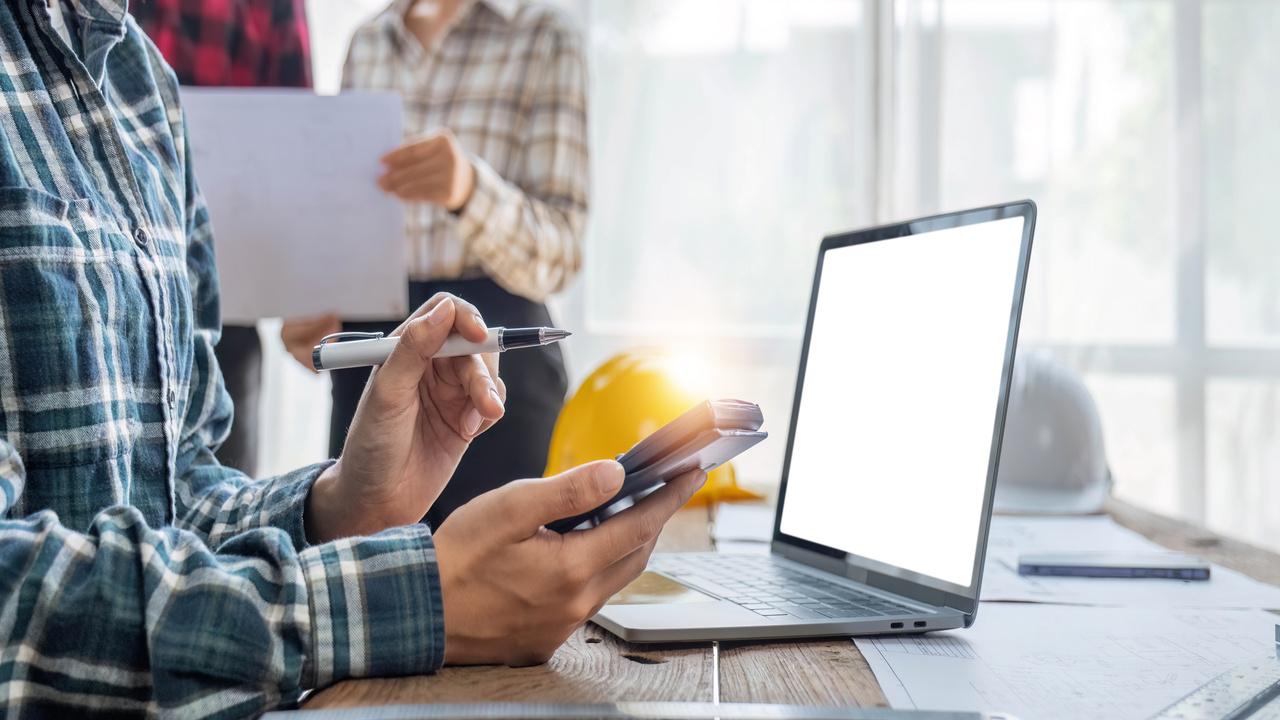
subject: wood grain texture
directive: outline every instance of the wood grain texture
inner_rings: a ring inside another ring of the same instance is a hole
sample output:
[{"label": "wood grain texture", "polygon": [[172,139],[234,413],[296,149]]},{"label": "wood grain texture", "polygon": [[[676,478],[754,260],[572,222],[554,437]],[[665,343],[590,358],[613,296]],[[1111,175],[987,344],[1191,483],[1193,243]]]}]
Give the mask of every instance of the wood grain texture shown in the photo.
[{"label": "wood grain texture", "polygon": [[[623,643],[593,624],[579,630],[546,666],[513,669],[504,667],[448,668],[432,676],[346,681],[313,695],[304,706],[311,708],[430,702],[526,701],[537,702],[591,702],[654,700],[711,701],[713,689],[712,662],[710,646],[640,646]],[[883,706],[886,701],[866,662],[853,643],[845,639],[805,641],[722,644],[720,655],[719,689],[722,702],[762,702],[841,706]],[[1117,522],[1168,548],[1188,552],[1269,583],[1280,584],[1280,555],[1112,500],[1107,509]],[[708,508],[684,509],[669,523],[658,543],[659,551],[695,551],[712,549]]]},{"label": "wood grain texture", "polygon": [[887,706],[886,699],[862,654],[848,638],[822,640],[740,644],[722,644],[720,659],[720,698],[722,702],[744,702],[856,707]]},{"label": "wood grain texture", "polygon": [[546,665],[522,668],[494,666],[458,668],[446,668],[431,676],[343,681],[314,695],[304,705],[309,709],[411,703],[505,701],[586,703],[620,701],[710,701],[712,697],[712,660],[708,647],[641,648],[627,645],[593,624],[579,630]]}]

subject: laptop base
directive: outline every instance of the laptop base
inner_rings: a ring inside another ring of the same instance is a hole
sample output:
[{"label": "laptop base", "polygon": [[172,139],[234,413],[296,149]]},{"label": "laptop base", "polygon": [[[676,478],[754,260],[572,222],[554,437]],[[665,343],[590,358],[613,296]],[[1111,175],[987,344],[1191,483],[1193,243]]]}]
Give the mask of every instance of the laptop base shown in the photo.
[{"label": "laptop base", "polygon": [[[595,623],[627,642],[658,643],[864,636],[887,634],[912,634],[965,627],[964,614],[949,608],[910,607],[903,603],[898,610],[880,610],[875,616],[822,617],[804,618],[791,614],[762,615],[753,610],[755,597],[736,597],[730,593],[751,591],[743,585],[726,587],[694,574],[697,570],[677,571],[697,566],[690,560],[729,564],[746,559],[775,566],[779,572],[803,574],[815,584],[829,583],[832,604],[837,602],[836,594],[878,592],[826,573],[817,572],[777,556],[706,553],[660,553],[653,556],[649,570],[620,593],[592,619]],[[803,601],[803,606],[790,605],[786,598],[778,598],[777,607],[795,607],[798,614],[817,615],[805,610],[811,607],[833,615],[831,606],[818,605],[816,600]],[[887,598],[882,608],[894,603],[892,598]]]}]

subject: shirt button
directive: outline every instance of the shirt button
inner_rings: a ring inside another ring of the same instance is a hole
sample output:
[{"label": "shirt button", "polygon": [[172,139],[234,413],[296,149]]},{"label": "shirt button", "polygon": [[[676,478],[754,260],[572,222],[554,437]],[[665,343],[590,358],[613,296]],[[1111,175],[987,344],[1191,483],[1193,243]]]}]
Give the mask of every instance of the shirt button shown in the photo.
[{"label": "shirt button", "polygon": [[149,241],[149,236],[145,228],[141,227],[135,228],[135,230],[133,235],[136,243],[140,246],[146,246]]},{"label": "shirt button", "polygon": [[176,394],[173,390],[169,390],[167,394],[167,399],[169,404],[171,405],[175,404],[176,400]]}]

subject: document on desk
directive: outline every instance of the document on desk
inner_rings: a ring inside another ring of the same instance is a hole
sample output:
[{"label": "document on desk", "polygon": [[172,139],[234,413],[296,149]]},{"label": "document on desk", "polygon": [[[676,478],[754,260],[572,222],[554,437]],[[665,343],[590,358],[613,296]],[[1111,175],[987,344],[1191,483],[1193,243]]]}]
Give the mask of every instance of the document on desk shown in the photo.
[{"label": "document on desk", "polygon": [[1032,604],[982,603],[973,628],[924,636],[860,639],[855,642],[865,656],[892,707],[903,709],[936,709],[1008,712],[1018,717],[1052,720],[1148,717],[1237,664],[1265,657],[1275,651],[1269,636],[1277,616],[1256,610],[1201,610],[1065,606]]},{"label": "document on desk", "polygon": [[760,503],[722,503],[717,506],[712,536],[716,551],[721,553],[767,555],[770,551],[775,513],[774,506]]},{"label": "document on desk", "polygon": [[1164,548],[1104,516],[1064,517],[1025,517],[997,516],[992,522],[981,596],[985,601],[1047,602],[1072,604],[1159,607],[1246,608],[1280,609],[1280,588],[1257,581],[1240,573],[1214,565],[1208,582],[1165,579],[1140,579],[1029,577],[1017,574],[1018,556],[1025,553],[1088,552],[1142,553],[1161,552]]},{"label": "document on desk", "polygon": [[380,156],[402,142],[402,104],[397,94],[385,92],[351,93],[321,97],[307,90],[183,88],[182,96],[189,130],[191,158],[213,221],[224,322],[249,323],[263,317],[291,317],[337,312],[347,319],[381,319],[402,317],[407,313],[405,245],[402,204],[376,187]]},{"label": "document on desk", "polygon": [[[1106,552],[1138,554],[1164,551],[1163,547],[1120,525],[1107,516],[995,516],[992,521],[982,588],[983,601],[1037,602],[1086,605],[1255,609],[1280,609],[1280,589],[1215,564],[1209,581],[1142,579],[1027,577],[1017,574],[1018,556],[1025,553]],[[773,531],[773,506],[756,503],[719,505],[713,536],[719,551],[745,554],[767,552]]]},{"label": "document on desk", "polygon": [[768,543],[772,540],[775,515],[775,506],[759,503],[721,503],[716,508],[715,522],[713,532],[713,538],[718,541],[737,542],[751,542]]}]

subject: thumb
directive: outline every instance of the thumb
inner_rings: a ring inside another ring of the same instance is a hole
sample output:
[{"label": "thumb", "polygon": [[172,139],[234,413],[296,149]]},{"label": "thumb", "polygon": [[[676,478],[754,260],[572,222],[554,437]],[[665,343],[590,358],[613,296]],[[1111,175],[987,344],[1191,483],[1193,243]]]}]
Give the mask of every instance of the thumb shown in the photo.
[{"label": "thumb", "polygon": [[393,397],[411,397],[434,355],[442,346],[452,331],[457,308],[451,298],[446,298],[426,313],[409,321],[397,331],[400,341],[387,360],[375,373],[371,385],[371,392],[375,394],[391,393]]},{"label": "thumb", "polygon": [[621,465],[611,460],[601,460],[576,467],[552,477],[522,481],[508,486],[511,491],[507,498],[507,527],[512,528],[522,537],[530,537],[547,523],[589,511],[613,497],[622,486],[625,473]]}]

